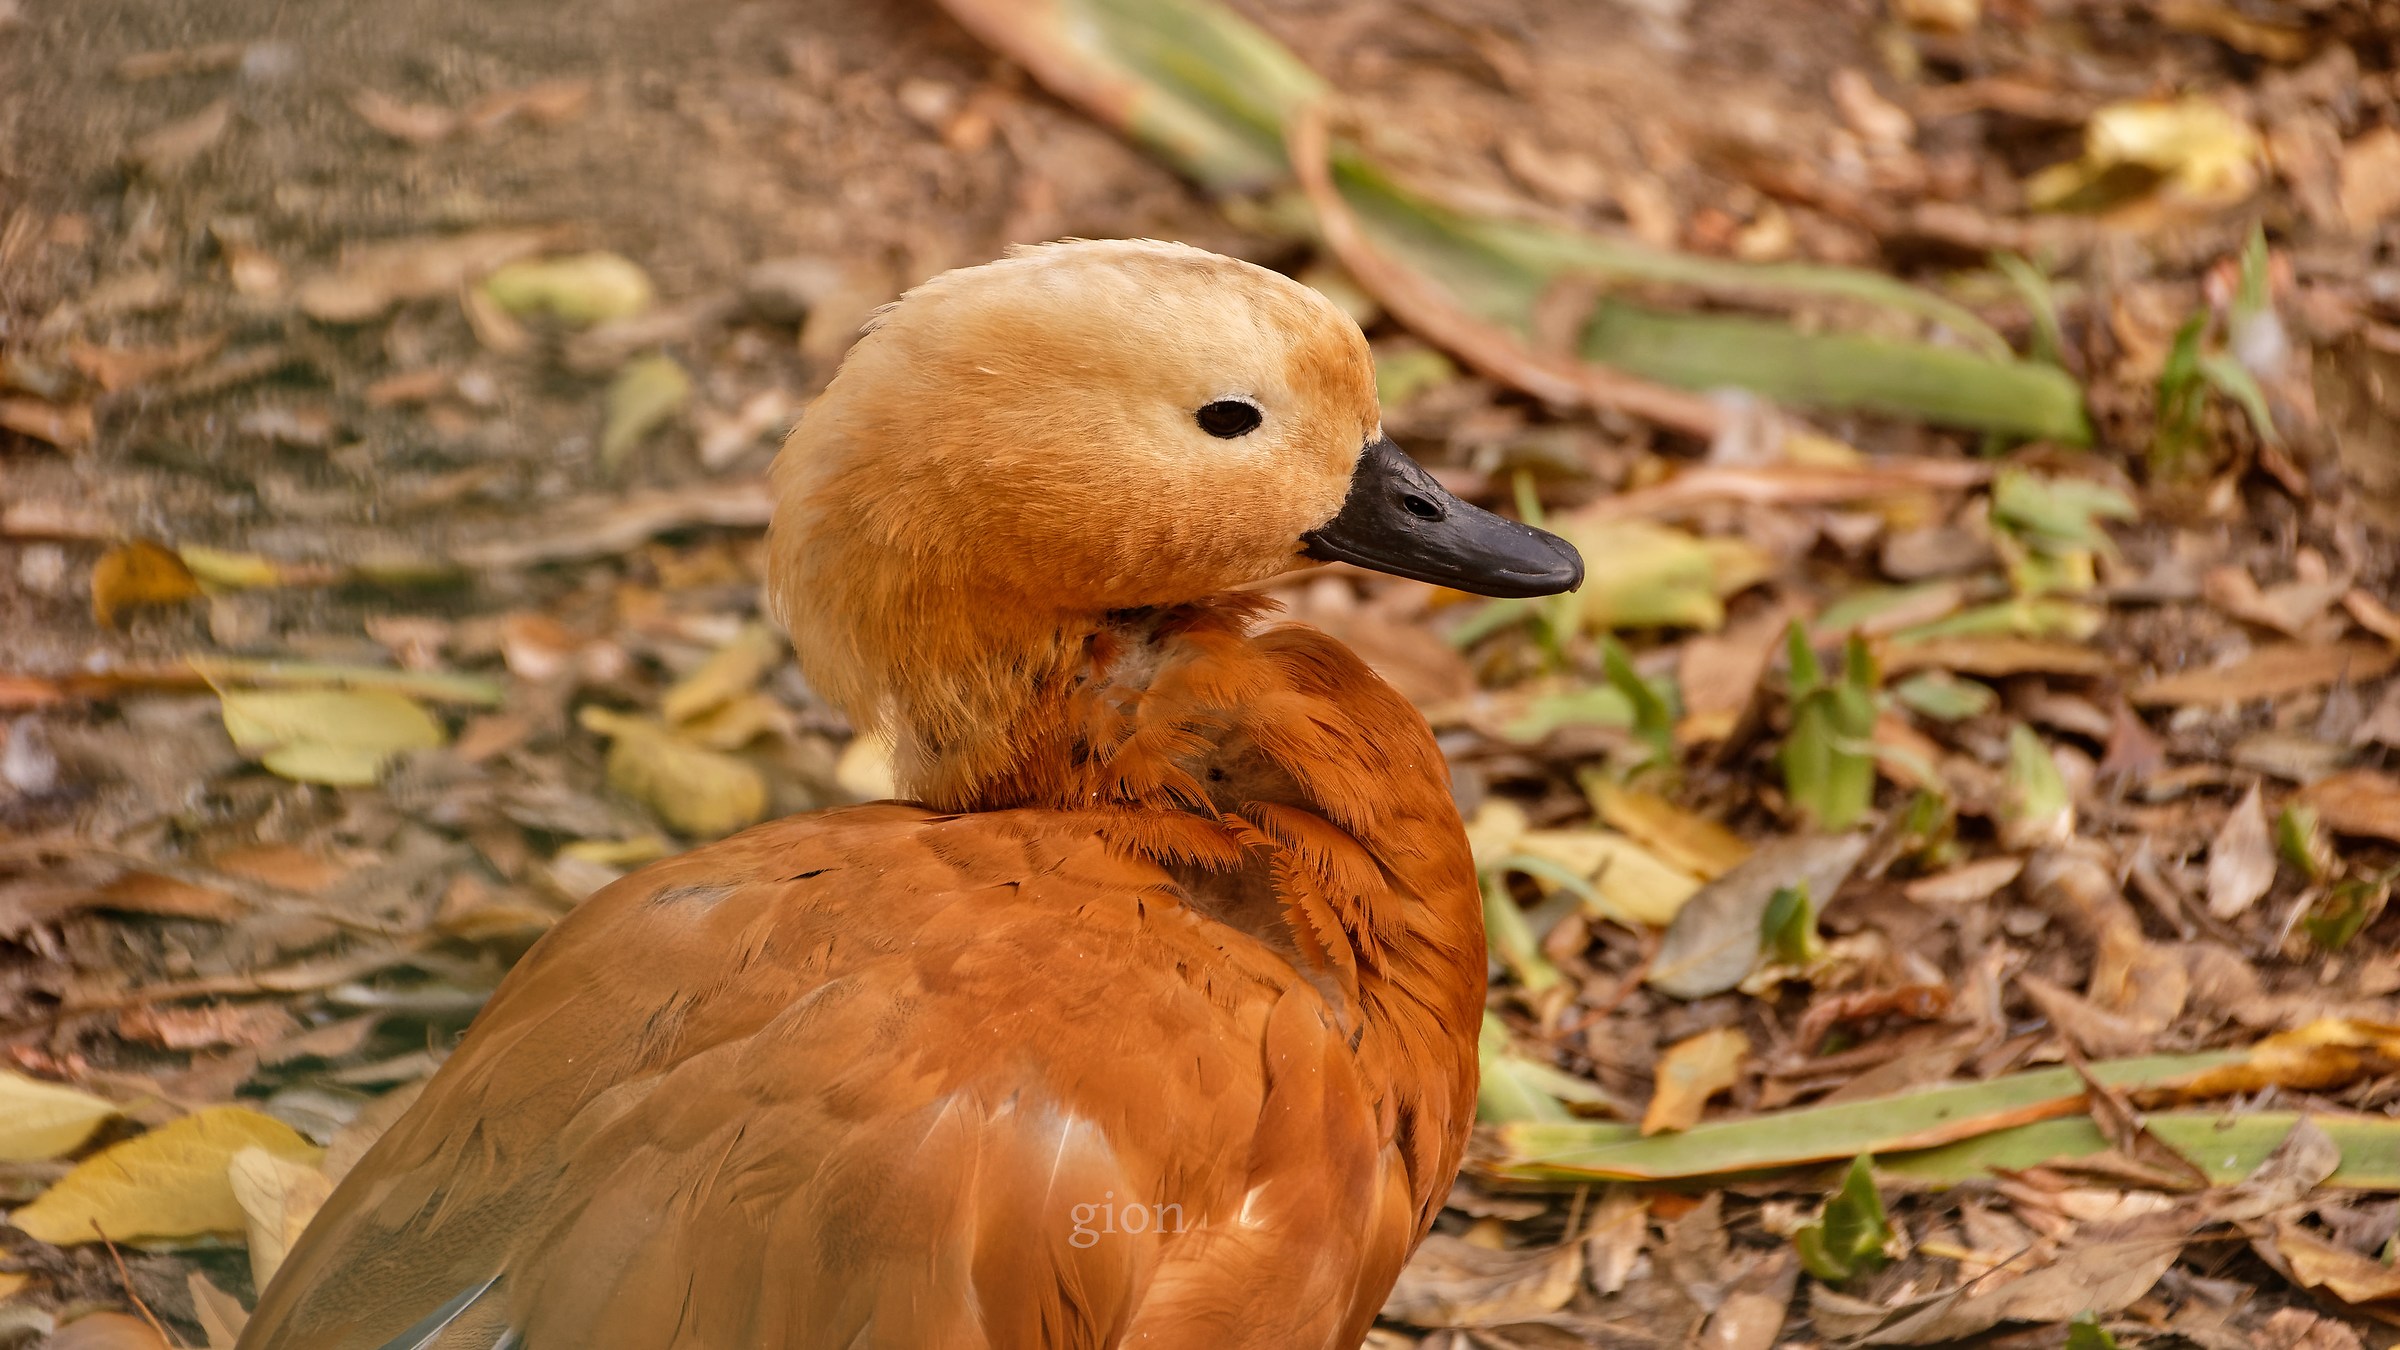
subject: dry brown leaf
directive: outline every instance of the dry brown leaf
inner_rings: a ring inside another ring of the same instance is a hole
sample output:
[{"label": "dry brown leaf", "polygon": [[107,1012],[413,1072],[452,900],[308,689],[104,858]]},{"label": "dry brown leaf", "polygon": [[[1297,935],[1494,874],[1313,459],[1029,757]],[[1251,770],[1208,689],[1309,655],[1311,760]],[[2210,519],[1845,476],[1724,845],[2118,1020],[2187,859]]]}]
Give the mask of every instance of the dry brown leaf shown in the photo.
[{"label": "dry brown leaf", "polygon": [[167,1350],[167,1342],[150,1322],[131,1313],[98,1312],[88,1314],[62,1326],[43,1343],[48,1350]]},{"label": "dry brown leaf", "polygon": [[201,595],[199,582],[176,553],[151,541],[139,540],[113,548],[95,563],[91,578],[91,606],[95,621],[105,627],[116,627],[120,613],[130,608],[172,605]]},{"label": "dry brown leaf", "polygon": [[2266,894],[2276,876],[2276,859],[2260,785],[2254,785],[2230,811],[2210,847],[2207,869],[2206,892],[2209,912],[2220,920],[2233,920]]},{"label": "dry brown leaf", "polygon": [[2134,1303],[2152,1288],[2180,1254],[2193,1224],[2180,1214],[2167,1213],[2094,1230],[2066,1242],[2051,1262],[2005,1283],[1987,1277],[1925,1301],[1863,1337],[1860,1343],[1871,1345],[1923,1345],[1969,1337],[2006,1321],[2063,1322],[2086,1313],[2106,1316]]},{"label": "dry brown leaf", "polygon": [[189,166],[220,140],[231,125],[233,106],[230,100],[218,99],[189,116],[169,123],[135,139],[127,157],[128,166],[153,178],[169,178]]},{"label": "dry brown leaf", "polygon": [[2262,647],[2225,666],[2166,675],[2136,686],[2130,697],[2135,704],[2176,706],[2239,703],[2297,693],[2342,681],[2356,682],[2380,677],[2400,662],[2400,653],[2380,644],[2350,642],[2327,644],[2284,644]]},{"label": "dry brown leaf", "polygon": [[166,877],[152,872],[138,871],[125,874],[95,893],[95,904],[100,908],[162,916],[229,922],[247,912],[248,906],[238,898],[222,890]]},{"label": "dry brown leaf", "polygon": [[1959,905],[1976,903],[1989,898],[2014,881],[2023,871],[2024,859],[2006,856],[1983,859],[1910,882],[1904,889],[1905,896],[1914,903],[1941,905]]},{"label": "dry brown leaf", "polygon": [[2363,589],[2352,588],[2342,596],[2342,606],[2360,627],[2400,648],[2400,614]]},{"label": "dry brown leaf", "polygon": [[1698,1341],[1698,1350],[1769,1350],[1779,1341],[1801,1270],[1793,1253],[1780,1249],[1759,1259],[1724,1295],[1723,1301],[1710,1317]]},{"label": "dry brown leaf", "polygon": [[250,1316],[238,1299],[215,1286],[202,1271],[193,1270],[187,1278],[187,1290],[207,1342],[208,1350],[234,1350]]},{"label": "dry brown leaf", "polygon": [[188,340],[166,348],[123,348],[99,346],[79,339],[68,348],[68,361],[103,390],[113,392],[132,388],[186,368],[221,349],[225,340],[222,334]]},{"label": "dry brown leaf", "polygon": [[2341,160],[2339,197],[2342,213],[2352,230],[2363,235],[2400,210],[2400,129],[2382,125],[2346,145]]},{"label": "dry brown leaf", "polygon": [[1661,1054],[1656,1067],[1656,1088],[1640,1125],[1643,1136],[1687,1129],[1699,1122],[1709,1098],[1736,1085],[1751,1047],[1747,1035],[1737,1027],[1717,1027],[1672,1044]]},{"label": "dry brown leaf", "polygon": [[1761,845],[1745,862],[1705,886],[1677,911],[1645,979],[1653,987],[1676,998],[1694,999],[1736,988],[1760,959],[1762,921],[1777,889],[1804,884],[1819,910],[1831,901],[1867,849],[1864,835],[1814,836],[1783,838]]},{"label": "dry brown leaf", "polygon": [[297,1238],[330,1194],[333,1184],[316,1165],[276,1154],[262,1147],[247,1147],[234,1154],[227,1164],[227,1182],[244,1215],[254,1287],[264,1289]]},{"label": "dry brown leaf", "polygon": [[2352,770],[2319,780],[2302,791],[2299,798],[2317,812],[2320,821],[2328,828],[2343,834],[2376,837],[2400,843],[2400,779],[2368,770]]},{"label": "dry brown leaf", "polygon": [[95,418],[90,404],[61,405],[34,398],[12,396],[0,398],[0,427],[70,451],[84,448],[91,443],[96,432]]},{"label": "dry brown leaf", "polygon": [[2212,605],[2231,617],[2269,629],[2290,638],[2317,643],[2329,642],[2340,635],[2342,625],[2327,612],[2348,587],[2347,579],[2287,582],[2262,589],[2244,567],[2229,565],[2209,570],[2202,579],[2203,595]]},{"label": "dry brown leaf", "polygon": [[1548,1249],[1497,1251],[1442,1233],[1432,1234],[1406,1266],[1382,1310],[1385,1317],[1419,1327],[1485,1327],[1524,1322],[1558,1311],[1574,1296],[1581,1278],[1581,1257],[1575,1243]]},{"label": "dry brown leaf", "polygon": [[2400,1298],[2400,1267],[2389,1265],[2334,1243],[2312,1231],[2288,1215],[2277,1220],[2271,1242],[2294,1281],[2304,1287],[2324,1290],[2347,1303],[2360,1304]]},{"label": "dry brown leaf", "polygon": [[1619,1292],[1630,1278],[1648,1237],[1649,1206],[1647,1197],[1629,1186],[1610,1186],[1587,1220],[1584,1254],[1587,1278],[1594,1291],[1604,1296]]},{"label": "dry brown leaf", "polygon": [[297,1020],[282,1006],[273,1002],[172,1007],[140,1005],[119,1010],[117,1032],[129,1039],[166,1049],[186,1051],[228,1047],[257,1047],[281,1041],[297,1029]]},{"label": "dry brown leaf", "polygon": [[539,253],[555,236],[549,229],[495,228],[452,235],[415,237],[373,245],[350,254],[338,269],[309,278],[299,286],[295,299],[304,313],[327,323],[357,324],[377,318],[399,302],[445,296],[509,261]]},{"label": "dry brown leaf", "polygon": [[376,130],[396,140],[413,145],[427,145],[446,139],[458,129],[459,119],[455,112],[438,106],[402,102],[370,87],[353,93],[348,101],[354,112]]}]

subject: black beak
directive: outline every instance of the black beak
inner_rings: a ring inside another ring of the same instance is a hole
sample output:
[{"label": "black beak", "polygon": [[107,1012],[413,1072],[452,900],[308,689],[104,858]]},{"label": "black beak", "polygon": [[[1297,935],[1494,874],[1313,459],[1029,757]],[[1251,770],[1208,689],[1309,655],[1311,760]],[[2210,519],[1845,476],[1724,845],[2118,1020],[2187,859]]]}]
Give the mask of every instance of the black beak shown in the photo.
[{"label": "black beak", "polygon": [[1493,597],[1537,597],[1578,589],[1584,577],[1583,561],[1574,546],[1554,534],[1485,511],[1453,496],[1386,437],[1369,444],[1362,452],[1342,508],[1330,522],[1303,536],[1304,555],[1317,560],[1347,562],[1376,571]]}]

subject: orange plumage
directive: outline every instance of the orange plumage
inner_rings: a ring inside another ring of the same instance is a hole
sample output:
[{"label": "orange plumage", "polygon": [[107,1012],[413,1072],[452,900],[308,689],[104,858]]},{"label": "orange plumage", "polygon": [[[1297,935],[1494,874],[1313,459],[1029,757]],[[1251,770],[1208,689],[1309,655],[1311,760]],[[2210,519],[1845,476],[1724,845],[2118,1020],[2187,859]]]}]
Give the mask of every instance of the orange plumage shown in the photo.
[{"label": "orange plumage", "polygon": [[[775,536],[780,602],[811,680],[896,741],[919,805],[877,804],[778,821],[640,871],[591,898],[528,954],[415,1106],[347,1177],[260,1300],[246,1350],[396,1346],[606,1350],[856,1347],[1355,1347],[1454,1178],[1473,1108],[1484,958],[1479,900],[1441,757],[1423,720],[1346,649],[1315,631],[1265,623],[1266,602],[1223,589],[1301,564],[1302,541],[1340,512],[1375,426],[1371,373],[1355,329],[1307,291],[1255,268],[1160,244],[1060,246],[936,282],[868,337],[788,449]],[[1175,449],[1217,454],[1206,441],[1110,445],[1144,425],[1092,399],[1186,408],[1232,392],[1261,406],[1267,438],[1194,470]],[[1011,321],[1021,336],[999,423],[962,372]],[[1141,494],[1214,476],[1238,481],[1238,523]],[[1089,345],[1146,319],[1201,328],[1146,358]],[[882,400],[910,398],[937,445],[907,443]],[[1027,471],[989,477],[995,427]],[[958,493],[1036,493],[996,508]]]}]

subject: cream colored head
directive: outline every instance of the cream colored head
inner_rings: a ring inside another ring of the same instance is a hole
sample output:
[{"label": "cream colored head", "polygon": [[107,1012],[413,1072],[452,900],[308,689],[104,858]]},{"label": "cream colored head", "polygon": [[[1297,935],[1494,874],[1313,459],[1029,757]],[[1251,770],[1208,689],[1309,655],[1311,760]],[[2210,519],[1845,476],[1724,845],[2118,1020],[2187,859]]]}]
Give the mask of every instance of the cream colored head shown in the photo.
[{"label": "cream colored head", "polygon": [[[1370,351],[1355,324],[1319,294],[1272,271],[1177,244],[1101,240],[1043,246],[929,280],[884,312],[808,412],[776,462],[770,593],[812,681],[857,719],[881,720],[894,684],[967,659],[961,640],[1056,631],[1108,611],[1191,600],[1302,565],[1301,536],[1339,511],[1362,447],[1379,433]],[[1203,428],[1200,409],[1230,399],[1258,409],[1256,428],[1226,437]]]},{"label": "cream colored head", "polygon": [[933,279],[889,308],[854,348],[777,459],[768,592],[811,682],[859,724],[896,732],[904,786],[965,782],[1005,764],[1015,712],[1081,661],[1086,637],[1113,611],[1189,602],[1327,557],[1498,594],[1539,594],[1573,585],[1581,570],[1564,542],[1457,501],[1381,435],[1372,359],[1358,327],[1314,290],[1259,267],[1171,243],[1108,241],[1047,245]]}]

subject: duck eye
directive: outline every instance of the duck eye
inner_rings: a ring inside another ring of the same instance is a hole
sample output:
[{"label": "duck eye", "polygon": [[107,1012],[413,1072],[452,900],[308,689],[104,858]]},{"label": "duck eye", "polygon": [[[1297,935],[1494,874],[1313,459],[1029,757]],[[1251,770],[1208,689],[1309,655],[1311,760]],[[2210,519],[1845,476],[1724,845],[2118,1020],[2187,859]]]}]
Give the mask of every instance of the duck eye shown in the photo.
[{"label": "duck eye", "polygon": [[1264,418],[1260,409],[1245,400],[1225,399],[1208,403],[1197,410],[1196,417],[1199,426],[1211,436],[1228,439],[1239,437],[1257,428]]}]

